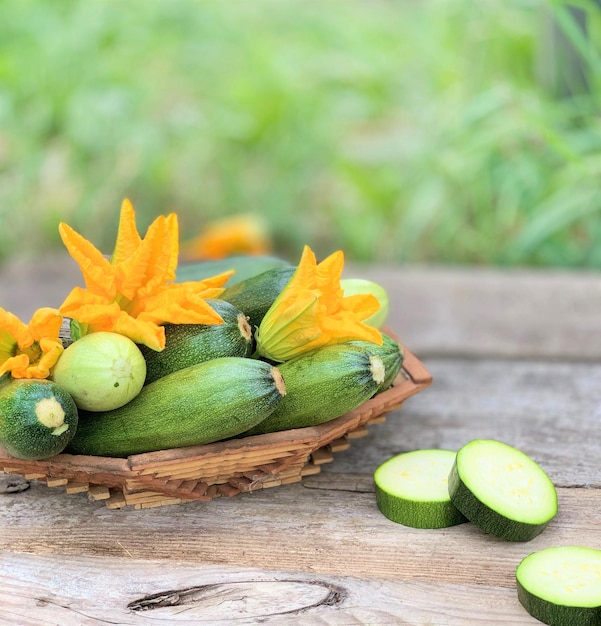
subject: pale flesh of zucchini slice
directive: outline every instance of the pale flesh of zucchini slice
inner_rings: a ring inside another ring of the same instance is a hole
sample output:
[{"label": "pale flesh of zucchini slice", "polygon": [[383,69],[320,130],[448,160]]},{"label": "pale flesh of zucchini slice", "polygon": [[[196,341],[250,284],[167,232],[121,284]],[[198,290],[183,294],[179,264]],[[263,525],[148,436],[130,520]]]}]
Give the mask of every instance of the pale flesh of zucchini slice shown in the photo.
[{"label": "pale flesh of zucchini slice", "polygon": [[601,624],[601,550],[578,546],[562,546],[545,548],[524,558],[516,569],[516,577],[519,601],[532,616],[546,624],[554,626],[589,626]]},{"label": "pale flesh of zucchini slice", "polygon": [[425,529],[443,528],[466,522],[465,518],[450,501],[448,489],[448,477],[455,458],[455,451],[435,449],[424,449],[399,454],[382,463],[374,473],[377,507],[388,519],[406,526]]},{"label": "pale flesh of zucchini slice", "polygon": [[449,494],[454,505],[472,522],[489,534],[511,541],[527,541],[537,536],[557,513],[557,495],[554,485],[539,465],[524,453],[511,446],[495,440],[474,440],[463,446],[458,452],[449,477]]}]

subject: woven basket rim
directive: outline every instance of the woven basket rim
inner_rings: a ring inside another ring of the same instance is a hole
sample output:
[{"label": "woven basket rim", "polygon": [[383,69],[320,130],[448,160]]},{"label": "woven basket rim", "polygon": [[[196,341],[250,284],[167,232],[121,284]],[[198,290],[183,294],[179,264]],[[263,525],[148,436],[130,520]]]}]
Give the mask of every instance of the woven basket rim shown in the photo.
[{"label": "woven basket rim", "polygon": [[[256,480],[259,475],[269,478],[307,464],[311,455],[360,430],[375,419],[382,421],[385,415],[401,406],[404,400],[430,385],[432,381],[431,373],[408,348],[399,342],[404,351],[403,366],[392,387],[378,394],[350,412],[319,425],[270,433],[230,439],[207,444],[162,450],[131,455],[124,458],[92,456],[62,453],[43,460],[25,460],[13,458],[0,446],[0,470],[50,481],[72,481],[78,484],[101,485],[113,489],[147,489],[153,493],[188,498],[181,483],[189,479],[186,468],[195,467],[189,497],[195,499],[212,499],[202,489],[198,491],[198,482],[207,487],[218,482],[230,487],[233,495],[245,489],[237,484],[242,480]],[[231,487],[232,479],[236,481],[236,488]]]}]

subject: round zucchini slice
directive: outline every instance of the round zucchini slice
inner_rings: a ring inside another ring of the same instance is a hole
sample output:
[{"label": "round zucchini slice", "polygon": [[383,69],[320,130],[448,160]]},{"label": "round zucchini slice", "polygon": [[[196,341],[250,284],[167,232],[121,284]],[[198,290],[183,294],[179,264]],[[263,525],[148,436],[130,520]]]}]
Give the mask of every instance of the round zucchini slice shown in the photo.
[{"label": "round zucchini slice", "polygon": [[436,449],[424,449],[399,454],[382,463],[374,473],[377,507],[389,520],[411,527],[425,529],[443,528],[459,524],[467,521],[452,503],[448,491],[448,476],[455,459],[455,451]]},{"label": "round zucchini slice", "polygon": [[540,534],[557,513],[557,495],[554,485],[539,465],[525,454],[513,447],[495,440],[474,440],[463,446],[458,452],[449,476],[449,493],[452,502],[465,517],[484,531],[500,538],[512,541],[528,541]]},{"label": "round zucchini slice", "polygon": [[530,615],[546,624],[554,626],[589,626],[601,624],[601,550],[578,546],[564,546],[560,547],[550,547],[531,554],[522,560],[516,569],[516,578],[519,601]]}]

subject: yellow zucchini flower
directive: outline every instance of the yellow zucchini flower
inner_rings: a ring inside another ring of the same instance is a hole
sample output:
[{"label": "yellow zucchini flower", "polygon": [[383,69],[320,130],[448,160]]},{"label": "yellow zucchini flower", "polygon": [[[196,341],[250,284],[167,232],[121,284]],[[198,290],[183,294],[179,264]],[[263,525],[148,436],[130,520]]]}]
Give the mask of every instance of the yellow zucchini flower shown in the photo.
[{"label": "yellow zucchini flower", "polygon": [[282,362],[314,350],[325,345],[355,340],[363,340],[382,345],[382,337],[379,331],[363,322],[380,308],[379,300],[371,294],[359,294],[345,297],[340,282],[344,261],[343,251],[335,252],[317,265],[315,254],[306,245],[297,269],[264,317],[256,333],[257,353],[276,362]]},{"label": "yellow zucchini flower", "polygon": [[221,259],[233,255],[249,255],[253,256],[270,254],[272,247],[271,238],[266,224],[257,216],[250,214],[242,214],[229,217],[209,223],[203,232],[182,244],[181,256],[187,260]]},{"label": "yellow zucchini flower", "polygon": [[176,215],[160,216],[150,225],[144,238],[140,237],[135,224],[135,212],[130,202],[126,199],[122,205],[115,249],[110,261],[86,239],[64,223],[59,224],[59,233],[69,253],[79,265],[87,288],[75,287],[60,306],[60,312],[76,321],[82,334],[98,331],[116,332],[159,352],[165,345],[165,332],[162,324],[220,324],[224,322],[205,300],[218,297],[232,272],[228,272],[200,281],[174,283],[178,257],[178,223]]},{"label": "yellow zucchini flower", "polygon": [[33,315],[28,325],[24,323],[12,313],[0,308],[0,375],[10,372],[13,378],[45,379],[49,377],[51,369],[56,363],[63,351],[63,346],[59,334],[62,323],[62,318],[57,310],[52,308],[40,308]]}]

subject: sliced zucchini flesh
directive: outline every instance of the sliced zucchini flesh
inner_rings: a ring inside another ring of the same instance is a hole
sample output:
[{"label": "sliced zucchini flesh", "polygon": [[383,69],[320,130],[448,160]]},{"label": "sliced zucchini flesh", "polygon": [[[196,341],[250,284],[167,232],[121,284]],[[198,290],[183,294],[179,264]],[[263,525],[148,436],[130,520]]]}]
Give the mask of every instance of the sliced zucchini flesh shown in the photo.
[{"label": "sliced zucchini flesh", "polygon": [[546,624],[558,626],[580,626],[601,624],[601,550],[578,546],[548,547],[532,554],[522,560],[516,569],[516,577],[519,601],[532,616]]},{"label": "sliced zucchini flesh", "polygon": [[467,521],[451,502],[448,489],[448,476],[455,459],[455,451],[435,449],[424,449],[399,454],[382,463],[374,473],[377,507],[389,520],[415,528],[444,528]]},{"label": "sliced zucchini flesh", "polygon": [[511,446],[495,440],[474,440],[463,446],[458,452],[449,479],[449,491],[452,502],[467,518],[485,531],[502,538],[517,541],[527,541],[540,533],[557,512],[557,495],[554,485],[539,465],[524,453]]}]

